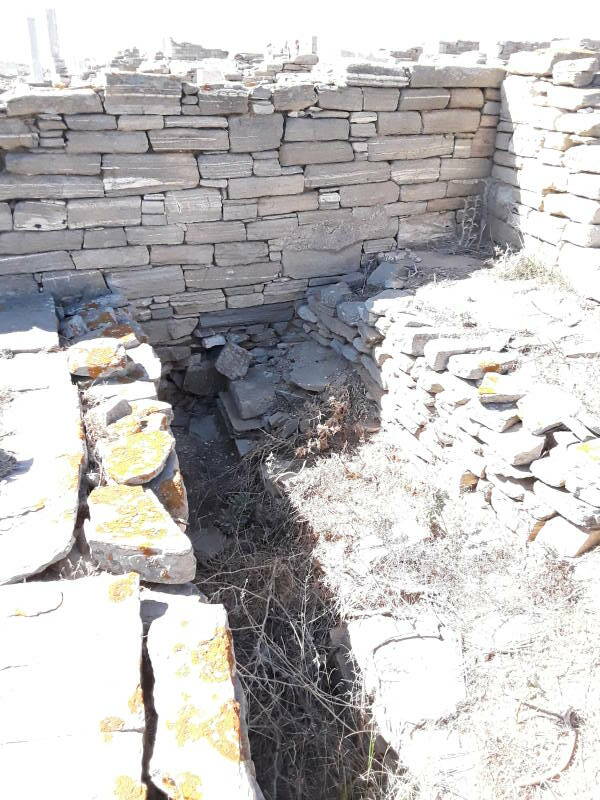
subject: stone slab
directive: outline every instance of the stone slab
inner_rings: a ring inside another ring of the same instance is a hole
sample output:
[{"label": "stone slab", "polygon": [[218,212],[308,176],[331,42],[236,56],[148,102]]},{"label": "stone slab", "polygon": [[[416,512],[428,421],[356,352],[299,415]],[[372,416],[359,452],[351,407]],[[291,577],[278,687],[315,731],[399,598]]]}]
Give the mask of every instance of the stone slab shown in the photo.
[{"label": "stone slab", "polygon": [[[192,155],[179,153],[165,154],[105,155],[102,160],[104,190],[108,196],[142,194],[192,188],[197,185],[199,178],[197,163]],[[0,196],[4,188],[0,179]]]},{"label": "stone slab", "polygon": [[30,353],[57,350],[59,344],[55,304],[51,296],[40,294],[32,294],[5,302],[2,299],[2,289],[0,285],[0,351],[6,351],[14,353]]}]

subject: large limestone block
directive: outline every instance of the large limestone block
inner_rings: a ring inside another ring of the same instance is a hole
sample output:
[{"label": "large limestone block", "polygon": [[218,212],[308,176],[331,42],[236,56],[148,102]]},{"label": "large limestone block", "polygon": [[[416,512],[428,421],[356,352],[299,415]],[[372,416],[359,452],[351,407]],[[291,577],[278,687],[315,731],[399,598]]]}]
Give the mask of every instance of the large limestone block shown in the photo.
[{"label": "large limestone block", "polygon": [[399,106],[399,97],[400,93],[397,88],[387,88],[363,87],[363,107],[365,111],[393,111],[397,109],[402,110],[415,110],[413,109]]},{"label": "large limestone block", "polygon": [[583,51],[559,49],[560,48],[548,48],[531,51],[521,51],[511,54],[508,61],[507,69],[508,73],[529,76],[548,76],[552,74],[554,65],[558,62],[568,60],[582,56],[589,56],[593,54]]},{"label": "large limestone block", "polygon": [[[197,163],[192,155],[184,154],[142,154],[138,155],[105,155],[102,160],[104,188],[108,196],[143,194],[196,187],[199,177]],[[0,195],[2,192],[2,184],[0,180]]]},{"label": "large limestone block", "polygon": [[570,133],[587,137],[600,137],[600,110],[595,110],[589,113],[567,113],[559,115],[554,122],[557,131],[565,133]]},{"label": "large limestone block", "polygon": [[257,152],[266,150],[277,149],[280,145],[283,134],[283,114],[275,113],[263,116],[247,115],[232,117],[229,122],[230,150],[234,153],[242,153]]},{"label": "large limestone block", "polygon": [[99,177],[91,176],[56,175],[24,176],[2,172],[0,176],[0,200],[23,199],[49,199],[82,198],[104,196],[104,191],[102,181]]},{"label": "large limestone block", "polygon": [[201,177],[207,179],[214,179],[218,180],[231,178],[250,177],[253,171],[253,159],[249,154],[243,153],[239,154],[225,153],[217,154],[198,155],[198,165]]},{"label": "large limestone block", "polygon": [[148,149],[148,140],[146,134],[142,132],[102,131],[95,132],[75,131],[67,131],[66,136],[67,143],[66,147],[67,153],[145,153]]},{"label": "large limestone block", "polygon": [[106,293],[107,287],[102,273],[98,270],[69,271],[49,272],[42,273],[41,280],[43,291],[52,295],[55,299],[60,300],[77,296],[93,297]]},{"label": "large limestone block", "polygon": [[279,150],[279,159],[282,166],[347,162],[354,160],[354,152],[350,143],[345,141],[327,141],[325,142],[292,142],[282,144]]},{"label": "large limestone block", "polygon": [[41,113],[58,114],[102,113],[103,109],[99,95],[93,90],[85,88],[79,89],[59,89],[33,88],[28,92],[7,98],[7,116],[30,115]]},{"label": "large limestone block", "polygon": [[185,270],[185,280],[187,289],[211,290],[241,286],[249,286],[270,281],[278,276],[281,268],[280,262],[265,261],[227,268],[219,267],[209,267]]},{"label": "large limestone block", "polygon": [[580,196],[594,200],[600,200],[600,174],[592,173],[576,173],[568,177],[567,184],[567,190],[575,195]]},{"label": "large limestone block", "polygon": [[379,112],[377,115],[377,132],[380,136],[404,134],[420,134],[422,129],[421,116],[417,111],[395,111],[391,112]]},{"label": "large limestone block", "polygon": [[155,245],[151,246],[151,262],[153,265],[176,264],[210,264],[213,258],[214,248],[212,245],[198,245],[184,244],[182,245]]},{"label": "large limestone block", "polygon": [[129,114],[119,115],[118,126],[118,130],[131,131],[142,131],[160,129],[166,126],[165,119],[173,119],[173,117],[164,117],[160,115]]},{"label": "large limestone block", "polygon": [[106,112],[110,114],[158,114],[162,115],[177,114],[181,113],[181,80],[175,76],[147,74],[134,72],[118,72],[106,74],[106,85],[104,105]]},{"label": "large limestone block", "polygon": [[396,202],[399,197],[399,188],[396,182],[390,181],[384,182],[351,186],[342,186],[340,189],[340,203],[341,207],[363,207],[387,204]]},{"label": "large limestone block", "polygon": [[571,111],[600,106],[600,89],[592,87],[588,88],[578,88],[563,86],[555,86],[549,85],[547,92],[547,104],[554,107]]},{"label": "large limestone block", "polygon": [[268,257],[269,249],[266,242],[258,241],[245,241],[247,242],[221,243],[215,245],[215,263],[219,266],[227,267],[245,264],[263,260]]},{"label": "large limestone block", "polygon": [[59,270],[72,270],[74,265],[70,255],[65,251],[56,251],[58,252],[41,253],[18,256],[0,256],[0,276],[5,276]]},{"label": "large limestone block", "polygon": [[246,228],[242,222],[234,221],[219,221],[217,222],[207,222],[192,224],[188,224],[185,236],[187,244],[212,244],[220,242],[240,242],[246,238]]},{"label": "large limestone block", "polygon": [[284,248],[282,257],[283,273],[286,277],[299,278],[310,278],[323,276],[344,274],[354,272],[359,269],[362,247],[360,242],[335,251],[319,250],[306,250],[300,251]]},{"label": "large limestone block", "polygon": [[130,299],[175,294],[186,291],[181,266],[177,265],[169,265],[167,266],[155,266],[145,269],[129,269],[121,271],[107,272],[106,277],[107,284],[112,291],[118,292]]},{"label": "large limestone block", "polygon": [[582,247],[600,248],[600,225],[587,225],[574,222],[567,222],[564,228],[562,236],[563,240]]},{"label": "large limestone block", "polygon": [[485,158],[450,158],[441,160],[440,180],[466,179],[487,177],[491,171],[492,165],[490,160]]},{"label": "large limestone block", "polygon": [[483,107],[484,103],[484,96],[481,89],[473,88],[453,88],[450,93],[450,97],[449,108],[474,108],[479,109]]},{"label": "large limestone block", "polygon": [[231,633],[224,606],[204,603],[197,596],[179,597],[155,592],[163,613],[150,624],[147,643],[154,679],[153,701],[157,714],[155,741],[149,766],[150,780],[172,800],[190,798],[243,800],[262,800],[262,794],[255,780],[247,736],[244,699],[237,676]]},{"label": "large limestone block", "polygon": [[552,193],[544,196],[544,208],[546,212],[563,217],[567,217],[573,221],[588,224],[600,224],[600,202],[590,199],[580,197],[567,193],[556,194]]},{"label": "large limestone block", "polygon": [[384,181],[390,180],[390,164],[375,164],[362,161],[350,163],[326,165],[308,165],[305,171],[305,184],[307,189],[321,188]]},{"label": "large limestone block", "polygon": [[104,570],[117,574],[137,572],[141,578],[151,582],[173,584],[185,583],[194,579],[196,566],[191,543],[152,491],[144,487],[114,484],[94,489],[87,498],[91,517],[84,525],[84,535],[94,561]]},{"label": "large limestone block", "polygon": [[124,197],[122,198],[101,198],[90,200],[70,200],[67,204],[67,213],[68,227],[73,229],[133,225],[139,225],[141,221],[141,197]]},{"label": "large limestone block", "polygon": [[90,114],[83,114],[65,115],[64,119],[68,129],[74,130],[83,130],[87,131],[104,130],[117,130],[117,125],[116,118],[111,115],[99,113],[94,113]]},{"label": "large limestone block", "polygon": [[184,242],[185,230],[183,225],[173,224],[175,225],[146,226],[126,227],[125,232],[128,245],[176,244],[180,244]]},{"label": "large limestone block", "polygon": [[452,154],[454,146],[453,136],[444,135],[421,135],[419,136],[407,136],[381,137],[369,140],[368,145],[368,158],[369,162],[399,159],[419,159]]},{"label": "large limestone block", "polygon": [[44,231],[65,229],[67,221],[67,207],[64,201],[21,201],[16,203],[13,214],[14,230],[37,230]]},{"label": "large limestone block", "polygon": [[33,128],[28,126],[23,120],[6,118],[0,118],[0,150],[6,151],[23,147],[36,147],[38,143],[38,134]]},{"label": "large limestone block", "polygon": [[450,65],[446,66],[422,64],[416,64],[412,69],[410,84],[411,88],[416,87],[457,87],[496,88],[500,86],[505,74],[505,70],[501,68],[478,65]]},{"label": "large limestone block", "polygon": [[299,194],[304,191],[305,180],[303,174],[294,174],[277,177],[268,177],[234,178],[229,181],[229,199],[237,199],[256,198],[265,196]]},{"label": "large limestone block", "polygon": [[220,191],[216,188],[206,187],[200,187],[195,189],[167,192],[165,198],[165,211],[168,224],[183,223],[208,222],[221,219],[222,213],[222,203]]},{"label": "large limestone block", "polygon": [[271,197],[262,197],[258,199],[258,217],[286,214],[297,212],[313,211],[319,208],[318,199],[319,196],[317,192],[305,192],[301,194]]},{"label": "large limestone block", "polygon": [[349,135],[349,123],[347,119],[325,118],[327,119],[311,118],[307,117],[299,118],[287,117],[285,123],[285,129],[284,140],[287,142],[307,142],[341,140],[347,139]]},{"label": "large limestone block", "polygon": [[246,227],[248,240],[261,240],[278,239],[289,235],[297,230],[298,226],[298,220],[294,217],[283,217],[278,219],[268,220],[261,220],[254,222],[248,223]]},{"label": "large limestone block", "polygon": [[422,116],[423,123],[423,131],[426,134],[437,133],[447,133],[474,132],[478,129],[480,121],[480,112],[472,109],[446,109],[442,110],[423,111]]},{"label": "large limestone block", "polygon": [[567,150],[563,157],[563,163],[570,171],[577,172],[581,172],[600,173],[600,145],[595,144],[589,145],[581,145],[573,147]]},{"label": "large limestone block", "polygon": [[185,127],[177,128],[172,127],[164,129],[149,131],[148,136],[154,152],[167,151],[198,151],[227,150],[229,146],[229,138],[226,130],[208,128],[204,129],[193,127]]},{"label": "large limestone block", "polygon": [[298,111],[314,105],[317,99],[313,84],[308,85],[294,85],[286,87],[276,88],[273,93],[272,100],[275,111]]},{"label": "large limestone block", "polygon": [[590,57],[584,58],[578,58],[560,61],[553,66],[552,73],[552,82],[556,85],[565,85],[579,87],[587,86],[593,82],[595,73],[600,69],[600,60],[596,57]]},{"label": "large limestone block", "polygon": [[363,108],[363,98],[362,89],[357,87],[341,87],[333,89],[320,89],[318,92],[318,104],[321,108],[326,109],[346,111],[361,111]]},{"label": "large limestone block", "polygon": [[[41,581],[0,589],[0,634],[3,644],[0,696],[3,711],[0,726],[0,765],[6,792],[12,797],[58,797],[68,800],[88,798],[144,798],[147,792],[142,780],[145,715],[140,673],[142,642],[138,576],[132,574],[119,577],[104,574],[75,580]],[[85,702],[65,703],[67,697],[85,698]],[[58,768],[69,759],[69,769]],[[77,758],[71,757],[76,746]]]},{"label": "large limestone block", "polygon": [[143,266],[149,263],[148,247],[143,246],[127,246],[123,247],[116,247],[84,250],[70,254],[76,269],[115,269],[129,267]]},{"label": "large limestone block", "polygon": [[407,88],[401,91],[398,109],[401,111],[416,111],[442,109],[446,108],[450,99],[450,93],[448,89],[442,88],[416,89]]},{"label": "large limestone block", "polygon": [[0,234],[0,255],[16,255],[57,251],[69,249],[71,250],[82,249],[83,235],[81,231],[57,230],[59,231],[42,231],[38,232],[20,231],[9,232]]},{"label": "large limestone block", "polygon": [[213,92],[200,91],[198,95],[198,110],[200,115],[245,114],[248,112],[248,94],[246,90],[232,89],[224,89]]},{"label": "large limestone block", "polygon": [[421,159],[399,161],[394,161],[391,166],[391,176],[392,180],[399,184],[413,184],[417,183],[437,181],[440,176],[440,158],[427,158]]},{"label": "large limestone block", "polygon": [[5,157],[5,165],[8,172],[21,175],[44,175],[48,174],[67,175],[100,175],[100,155],[75,155],[60,153],[38,153],[7,153]]},{"label": "large limestone block", "polygon": [[454,213],[450,212],[431,213],[400,219],[397,241],[399,246],[426,244],[431,240],[451,237],[455,233],[456,227]]},{"label": "large limestone block", "polygon": [[146,432],[135,433],[121,437],[116,441],[105,445],[101,448],[102,466],[109,480],[115,483],[134,486],[146,483],[154,478],[162,471],[169,456],[173,450],[175,442],[171,434],[164,430],[157,430]]}]

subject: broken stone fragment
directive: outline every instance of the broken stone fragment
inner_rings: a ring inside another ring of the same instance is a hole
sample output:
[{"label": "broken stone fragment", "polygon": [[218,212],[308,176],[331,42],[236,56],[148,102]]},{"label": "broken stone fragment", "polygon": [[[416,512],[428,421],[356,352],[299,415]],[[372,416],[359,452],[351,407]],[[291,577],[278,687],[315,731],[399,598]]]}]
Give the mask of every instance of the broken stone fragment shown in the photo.
[{"label": "broken stone fragment", "polygon": [[254,366],[247,373],[245,378],[231,382],[228,388],[238,413],[243,420],[259,417],[270,409],[275,399],[275,393],[272,376],[265,370]]},{"label": "broken stone fragment", "polygon": [[227,343],[221,351],[215,363],[216,370],[231,380],[242,378],[247,374],[252,358],[249,351],[234,343]]},{"label": "broken stone fragment", "polygon": [[69,371],[72,375],[93,378],[91,379],[105,378],[122,373],[126,364],[126,356],[124,347],[117,339],[107,338],[97,338],[77,343],[70,346],[67,352],[67,359]]},{"label": "broken stone fragment", "polygon": [[[224,606],[202,602],[202,598],[191,596],[173,596],[165,594],[161,603],[163,613],[151,622],[147,638],[148,651],[155,680],[153,698],[157,716],[155,740],[149,766],[149,778],[166,796],[175,800],[186,798],[264,800],[256,781],[248,743],[245,716],[245,700],[236,673],[232,639]],[[156,602],[160,593],[155,592],[152,599]]]},{"label": "broken stone fragment", "polygon": [[551,548],[557,552],[559,556],[570,558],[580,556],[597,545],[600,540],[600,530],[586,531],[568,521],[561,516],[557,516],[545,522],[535,540],[537,545],[544,545]]},{"label": "broken stone fragment", "polygon": [[103,468],[111,480],[118,484],[137,485],[146,483],[154,478],[160,473],[173,449],[175,441],[169,432],[162,430],[155,430],[150,432],[134,433],[123,437],[114,443],[103,446],[101,450]]},{"label": "broken stone fragment", "polygon": [[577,398],[556,386],[538,385],[517,401],[517,407],[524,426],[534,434],[542,434],[565,423],[570,417],[576,417],[581,405]]},{"label": "broken stone fragment", "polygon": [[179,467],[179,463],[176,451],[174,449],[168,458],[164,468],[158,476],[148,483],[148,487],[152,490],[180,528],[185,531],[188,522],[189,512],[186,487]]},{"label": "broken stone fragment", "polygon": [[101,569],[118,574],[131,571],[139,573],[142,579],[152,582],[165,583],[186,583],[195,577],[195,561],[190,540],[180,529],[152,490],[138,486],[112,485],[95,488],[88,497],[90,519],[84,524],[84,535],[92,557]]},{"label": "broken stone fragment", "polygon": [[525,396],[531,387],[527,380],[522,376],[518,374],[503,375],[493,372],[485,375],[478,388],[479,397],[482,403],[509,403],[514,402]]},{"label": "broken stone fragment", "polygon": [[518,361],[515,353],[486,352],[481,354],[460,354],[454,355],[449,358],[447,367],[448,371],[457,376],[464,379],[475,380],[483,378],[486,373],[490,372],[505,373],[514,369],[517,365]]},{"label": "broken stone fragment", "polygon": [[500,433],[493,432],[484,427],[480,428],[479,437],[491,447],[498,455],[509,463],[515,466],[527,465],[540,457],[545,445],[545,437],[532,435],[520,425],[516,425],[507,431]]}]

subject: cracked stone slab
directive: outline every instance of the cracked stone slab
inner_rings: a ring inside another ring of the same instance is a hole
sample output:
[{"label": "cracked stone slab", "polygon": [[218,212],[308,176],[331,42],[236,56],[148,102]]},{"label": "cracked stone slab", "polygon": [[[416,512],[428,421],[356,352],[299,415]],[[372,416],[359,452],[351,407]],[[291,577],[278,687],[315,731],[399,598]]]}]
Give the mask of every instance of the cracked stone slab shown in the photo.
[{"label": "cracked stone slab", "polygon": [[16,353],[30,353],[57,350],[59,346],[56,314],[54,301],[51,295],[41,294],[30,294],[23,297],[2,297],[2,289],[0,285],[0,350]]},{"label": "cracked stone slab", "polygon": [[139,573],[142,579],[152,582],[173,584],[186,583],[194,578],[196,565],[190,540],[180,529],[153,492],[140,486],[115,485],[95,488],[88,497],[90,516],[84,527],[84,534],[93,558],[102,569],[118,574],[133,571]]},{"label": "cracked stone slab", "polygon": [[72,375],[83,377],[89,377],[93,379],[109,377],[121,373],[126,365],[126,356],[124,347],[118,339],[103,337],[80,342],[69,347],[67,351],[67,357],[69,370]]},{"label": "cracked stone slab", "polygon": [[345,360],[328,348],[323,347],[315,342],[304,342],[290,347],[290,357],[294,365],[288,377],[290,382],[310,392],[322,392],[338,376],[348,370]]},{"label": "cracked stone slab", "polygon": [[109,798],[144,798],[146,793],[141,781],[143,738],[145,720],[140,674],[142,636],[138,576],[133,574],[117,577],[105,574],[69,581],[35,582],[0,588],[0,635],[3,645],[0,660],[0,767],[6,795],[17,798],[54,797],[64,800],[105,800]]},{"label": "cracked stone slab", "polygon": [[[197,797],[206,800],[264,800],[256,781],[248,742],[245,715],[245,701],[235,670],[235,659],[227,615],[223,606],[205,603],[199,596],[174,596],[163,592],[164,613],[151,622],[147,638],[147,645],[154,676],[154,704],[158,717],[154,746],[149,768],[150,780],[170,798]],[[155,603],[161,592],[155,591],[152,598]]]}]

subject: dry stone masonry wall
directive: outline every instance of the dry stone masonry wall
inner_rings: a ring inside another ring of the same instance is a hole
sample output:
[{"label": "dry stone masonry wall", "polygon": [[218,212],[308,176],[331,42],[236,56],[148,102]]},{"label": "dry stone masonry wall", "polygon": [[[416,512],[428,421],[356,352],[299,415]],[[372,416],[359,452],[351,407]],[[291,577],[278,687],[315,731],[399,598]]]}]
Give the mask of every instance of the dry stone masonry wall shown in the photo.
[{"label": "dry stone masonry wall", "polygon": [[503,69],[484,66],[405,66],[386,70],[362,66],[341,86],[288,81],[206,90],[169,75],[108,73],[104,89],[32,89],[29,94],[8,98],[0,123],[3,169],[0,175],[0,275],[4,287],[18,291],[44,289],[59,298],[112,290],[121,292],[135,304],[138,318],[165,362],[186,360],[194,331],[290,320],[293,302],[303,297],[310,285],[334,281],[370,262],[374,253],[451,237],[466,197],[478,196],[491,169]]},{"label": "dry stone masonry wall", "polygon": [[515,53],[508,61],[508,74],[502,85],[501,119],[498,128],[492,175],[498,183],[491,205],[491,229],[495,240],[537,252],[542,263],[556,267],[579,292],[600,301],[600,83],[598,54],[593,52],[548,49],[540,51]]}]

